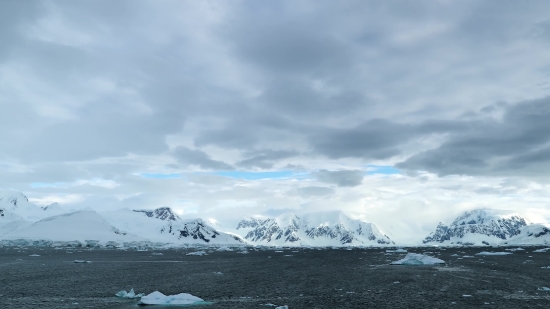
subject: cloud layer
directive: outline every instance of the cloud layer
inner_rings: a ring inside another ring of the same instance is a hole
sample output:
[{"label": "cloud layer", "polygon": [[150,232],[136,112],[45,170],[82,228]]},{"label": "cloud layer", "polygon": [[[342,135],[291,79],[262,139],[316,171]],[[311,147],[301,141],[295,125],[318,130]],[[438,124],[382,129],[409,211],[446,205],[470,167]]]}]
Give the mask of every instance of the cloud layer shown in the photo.
[{"label": "cloud layer", "polygon": [[[550,167],[550,33],[549,2],[443,1],[284,1],[269,3],[242,0],[231,4],[221,1],[119,1],[115,2],[9,1],[0,4],[0,188],[23,191],[40,204],[58,200],[74,207],[90,206],[107,209],[122,207],[147,208],[168,205],[187,213],[223,216],[339,208],[368,221],[415,232],[438,223],[424,216],[422,224],[414,222],[414,212],[420,209],[446,214],[495,202],[500,207],[523,209],[535,199],[540,207],[546,207],[546,189]],[[391,176],[369,171],[372,165],[396,168]],[[237,173],[267,173],[248,178]],[[384,218],[383,214],[399,220],[399,224]],[[503,204],[499,198],[511,198]]]}]

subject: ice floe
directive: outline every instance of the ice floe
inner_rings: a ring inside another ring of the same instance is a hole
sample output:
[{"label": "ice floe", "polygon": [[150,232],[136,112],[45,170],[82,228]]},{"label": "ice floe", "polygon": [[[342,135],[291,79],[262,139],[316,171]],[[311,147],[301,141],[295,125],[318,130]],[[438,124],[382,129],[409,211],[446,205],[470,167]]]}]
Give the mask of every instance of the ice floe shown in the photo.
[{"label": "ice floe", "polygon": [[204,251],[194,251],[196,252],[192,252],[185,254],[188,256],[198,256],[209,255]]},{"label": "ice floe", "polygon": [[143,296],[138,304],[151,305],[188,305],[197,303],[204,302],[204,300],[200,298],[190,294],[186,293],[182,293],[175,295],[165,295],[159,291],[155,291],[145,296]]},{"label": "ice floe", "polygon": [[478,255],[493,256],[508,255],[513,254],[510,252],[493,252],[483,251],[475,254]]},{"label": "ice floe", "polygon": [[445,262],[443,260],[429,256],[421,254],[412,253],[408,253],[403,259],[397,261],[391,262],[391,265],[425,265],[444,264]]},{"label": "ice floe", "polygon": [[538,253],[543,253],[548,251],[549,249],[550,251],[550,248],[541,248],[543,249],[538,249],[533,251],[533,252]]},{"label": "ice floe", "polygon": [[92,263],[91,261],[83,260],[74,260],[73,263]]},{"label": "ice floe", "polygon": [[124,290],[122,290],[116,293],[115,296],[122,298],[132,299],[135,298],[139,298],[144,296],[144,293],[135,294],[133,287],[129,292],[127,292]]}]

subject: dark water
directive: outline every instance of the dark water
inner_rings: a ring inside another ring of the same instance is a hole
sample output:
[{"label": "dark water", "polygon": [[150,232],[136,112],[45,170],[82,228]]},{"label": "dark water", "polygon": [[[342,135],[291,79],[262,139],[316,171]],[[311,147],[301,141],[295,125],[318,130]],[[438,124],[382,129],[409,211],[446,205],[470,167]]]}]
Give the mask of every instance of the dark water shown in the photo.
[{"label": "dark water", "polygon": [[[273,308],[262,304],[288,305],[290,309],[299,308],[533,308],[550,308],[550,292],[539,291],[540,286],[550,287],[550,269],[540,267],[550,265],[550,253],[531,253],[536,248],[527,248],[507,256],[474,256],[478,252],[488,249],[414,249],[409,252],[431,251],[430,255],[446,260],[446,266],[389,266],[389,262],[405,256],[401,254],[386,255],[384,250],[374,249],[334,250],[288,249],[282,253],[250,250],[249,255],[232,252],[210,252],[208,256],[185,256],[186,250],[164,250],[162,255],[152,255],[153,252],[87,249],[63,250],[32,248],[21,249],[0,248],[0,308],[138,308],[137,301],[116,298],[114,294],[121,290],[135,289],[136,293],[149,293],[157,290],[167,294],[190,293],[212,303],[198,308]],[[73,263],[74,260],[89,260],[93,263]],[[458,259],[465,254],[475,257]]]}]

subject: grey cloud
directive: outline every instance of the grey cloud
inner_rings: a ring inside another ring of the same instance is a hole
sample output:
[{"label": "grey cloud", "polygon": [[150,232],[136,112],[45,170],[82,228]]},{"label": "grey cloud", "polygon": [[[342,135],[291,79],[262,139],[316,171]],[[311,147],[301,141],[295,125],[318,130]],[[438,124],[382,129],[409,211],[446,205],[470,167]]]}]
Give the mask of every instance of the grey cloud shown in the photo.
[{"label": "grey cloud", "polygon": [[420,153],[396,165],[399,168],[430,171],[442,175],[460,174],[479,175],[512,175],[516,174],[531,175],[541,172],[550,170],[550,149],[546,145],[550,140],[550,97],[518,103],[507,108],[501,121],[495,120],[489,120],[482,122],[469,122],[469,129],[455,132],[438,148]]},{"label": "grey cloud", "polygon": [[343,170],[335,171],[321,170],[314,174],[314,175],[319,181],[327,183],[334,184],[340,187],[354,187],[359,185],[362,183],[364,176],[364,172],[360,170]]},{"label": "grey cloud", "polygon": [[224,162],[211,159],[209,155],[201,150],[192,149],[182,146],[178,146],[173,152],[174,157],[181,163],[185,165],[194,165],[199,167],[203,169],[224,170],[231,170],[234,168],[232,166]]},{"label": "grey cloud", "polygon": [[250,158],[237,162],[236,165],[247,168],[256,167],[264,169],[268,169],[273,167],[274,163],[278,160],[290,158],[298,155],[298,153],[293,151],[269,150],[265,150],[261,151],[254,151],[247,154]]}]

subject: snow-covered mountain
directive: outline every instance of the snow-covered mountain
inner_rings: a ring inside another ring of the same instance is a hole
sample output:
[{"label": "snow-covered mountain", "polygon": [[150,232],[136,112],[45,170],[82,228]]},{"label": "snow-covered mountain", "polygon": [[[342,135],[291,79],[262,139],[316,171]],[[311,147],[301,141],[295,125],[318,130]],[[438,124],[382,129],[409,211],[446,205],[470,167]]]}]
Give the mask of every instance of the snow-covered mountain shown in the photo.
[{"label": "snow-covered mountain", "polygon": [[257,227],[263,223],[266,219],[264,217],[264,219],[249,217],[245,217],[238,223],[236,229],[238,230],[249,229],[253,229]]},{"label": "snow-covered mountain", "polygon": [[499,244],[506,240],[521,233],[521,228],[527,226],[527,221],[518,214],[511,211],[491,209],[479,209],[465,212],[457,218],[449,225],[439,224],[434,232],[433,232],[423,240],[423,244],[462,245],[490,245]]},{"label": "snow-covered mountain", "polygon": [[19,192],[13,191],[0,191],[0,208],[5,214],[9,213],[13,216],[17,216],[23,220],[34,221],[54,215],[55,215],[67,212],[56,203],[50,205],[43,208],[31,203],[25,195]]},{"label": "snow-covered mountain", "polygon": [[143,213],[147,216],[149,217],[153,217],[158,219],[168,221],[172,221],[181,220],[181,219],[171,208],[167,207],[162,207],[152,210],[134,210],[134,212],[139,212]]},{"label": "snow-covered mountain", "polygon": [[134,234],[139,235],[156,242],[162,242],[180,244],[188,243],[211,244],[241,244],[245,241],[239,236],[219,231],[208,224],[201,219],[190,219],[184,220],[177,216],[166,215],[174,212],[169,208],[158,208],[165,209],[161,212],[157,212],[158,209],[151,211],[152,214],[159,213],[159,217],[154,215],[149,216],[146,212],[123,209],[102,213],[103,217],[110,223],[119,228]]},{"label": "snow-covered mountain", "polygon": [[84,210],[53,216],[40,220],[21,228],[14,230],[3,235],[3,239],[21,239],[38,240],[61,241],[65,242],[72,241],[76,241],[85,244],[91,241],[105,244],[110,241],[120,242],[145,241],[146,239],[120,230],[107,222],[105,219],[96,212],[90,209]]},{"label": "snow-covered mountain", "polygon": [[271,218],[263,220],[251,220],[248,218],[240,222],[236,229],[248,228],[253,225],[255,227],[246,234],[245,239],[250,242],[268,245],[292,245],[297,246],[301,245],[318,246],[347,246],[354,245],[358,246],[379,245],[388,245],[394,243],[387,236],[380,232],[374,224],[352,219],[340,211],[331,211],[329,212],[323,212],[311,213],[299,216],[292,213],[283,214],[275,218]]},{"label": "snow-covered mountain", "polygon": [[211,244],[242,244],[247,243],[240,236],[225,232],[218,231],[201,219],[193,219],[191,220],[184,220],[172,222],[169,222],[161,228],[160,233],[163,233],[174,236],[183,243],[194,243],[199,242]]},{"label": "snow-covered mountain", "polygon": [[524,245],[528,244],[543,245],[550,245],[550,224],[532,224],[520,228],[519,233],[511,237],[508,241],[504,242],[504,244],[511,245]]}]

